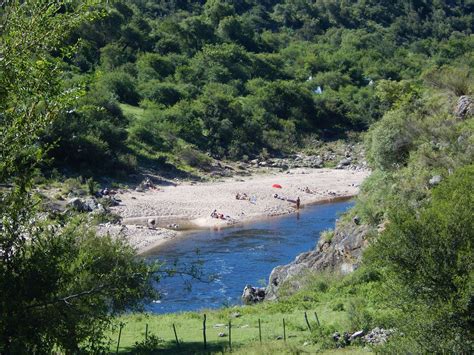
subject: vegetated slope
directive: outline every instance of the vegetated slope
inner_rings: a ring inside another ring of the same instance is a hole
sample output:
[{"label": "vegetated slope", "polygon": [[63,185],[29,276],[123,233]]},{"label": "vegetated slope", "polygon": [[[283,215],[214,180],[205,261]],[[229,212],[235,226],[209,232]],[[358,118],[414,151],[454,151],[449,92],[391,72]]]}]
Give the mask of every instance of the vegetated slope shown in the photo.
[{"label": "vegetated slope", "polygon": [[[447,68],[424,74],[424,86],[402,81],[397,83],[388,81],[380,82],[378,93],[390,107],[382,119],[370,127],[366,137],[367,156],[373,172],[364,183],[355,207],[337,224],[334,238],[323,238],[316,250],[298,257],[293,263],[276,268],[272,273],[269,290],[272,296],[280,289],[290,294],[299,288],[313,288],[315,283],[305,284],[303,277],[308,271],[339,270],[348,263],[355,263],[361,268],[356,274],[376,275],[378,292],[368,294],[362,304],[372,309],[365,317],[364,331],[377,327],[392,327],[398,330],[385,350],[392,352],[471,352],[474,345],[472,333],[474,258],[472,246],[474,239],[472,211],[474,207],[473,183],[474,179],[474,106],[472,98],[474,83],[471,67]],[[360,249],[369,245],[361,259]],[[362,237],[360,231],[366,231]]]},{"label": "vegetated slope", "polygon": [[156,167],[168,161],[176,165],[204,165],[208,162],[207,153],[219,158],[242,159],[260,154],[288,153],[311,143],[311,139],[330,139],[351,130],[363,131],[380,118],[389,106],[375,94],[381,79],[394,81],[413,79],[428,68],[469,61],[468,53],[472,50],[473,6],[462,1],[441,2],[371,1],[237,1],[134,1],[117,1],[106,7],[107,15],[96,22],[83,25],[70,40],[82,39],[75,54],[66,64],[70,70],[63,86],[84,85],[87,94],[44,135],[44,142],[57,142],[51,153],[56,165],[87,173],[113,171],[119,168],[132,170],[141,165]]}]

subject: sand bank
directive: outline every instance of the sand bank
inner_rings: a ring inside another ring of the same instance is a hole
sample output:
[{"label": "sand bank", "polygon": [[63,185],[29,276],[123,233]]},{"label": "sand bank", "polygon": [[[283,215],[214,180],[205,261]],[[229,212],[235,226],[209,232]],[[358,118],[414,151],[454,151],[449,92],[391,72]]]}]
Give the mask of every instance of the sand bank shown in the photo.
[{"label": "sand bank", "polygon": [[[185,230],[219,228],[238,223],[245,223],[253,220],[296,212],[295,203],[289,201],[300,197],[302,206],[356,195],[362,182],[368,175],[369,171],[360,171],[325,169],[296,169],[286,172],[272,172],[245,177],[234,177],[217,182],[195,183],[182,183],[175,186],[162,186],[142,192],[130,191],[118,195],[122,202],[112,210],[123,218],[122,226],[107,226],[102,228],[113,234],[121,231],[140,254],[154,248]],[[226,219],[212,218],[211,214],[215,210]],[[248,199],[240,200],[235,199],[238,193],[247,195]],[[150,220],[154,220],[156,228],[151,229],[148,225]],[[273,184],[279,184],[283,188],[274,188]],[[280,198],[275,198],[275,193]]]}]

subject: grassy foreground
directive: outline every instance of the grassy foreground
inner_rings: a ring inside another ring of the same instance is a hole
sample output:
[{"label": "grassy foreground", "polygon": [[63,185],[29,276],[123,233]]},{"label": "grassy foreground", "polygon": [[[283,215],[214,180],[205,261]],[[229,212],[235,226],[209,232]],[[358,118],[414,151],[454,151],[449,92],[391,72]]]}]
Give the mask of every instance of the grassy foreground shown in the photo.
[{"label": "grassy foreground", "polygon": [[[336,349],[336,345],[331,339],[331,334],[337,330],[341,333],[370,327],[374,324],[385,325],[381,317],[384,313],[377,309],[378,319],[372,317],[377,305],[372,301],[375,297],[379,283],[376,276],[362,270],[344,278],[334,275],[306,276],[303,282],[305,286],[294,295],[283,297],[279,302],[269,302],[252,306],[243,306],[163,315],[137,314],[126,315],[117,319],[118,323],[123,322],[124,326],[121,334],[120,353],[137,351],[136,343],[142,343],[142,349],[146,347],[144,343],[146,324],[148,324],[148,337],[156,336],[161,339],[158,344],[147,343],[148,349],[155,349],[159,353],[226,353],[231,351],[236,354],[307,353],[323,352],[328,353],[338,352],[367,353],[370,349],[354,346],[343,349]],[[203,314],[207,316],[206,328],[207,348],[205,352],[203,341]],[[111,335],[111,350],[116,351],[118,332],[117,328]],[[231,330],[232,350],[229,346],[228,325],[231,320]],[[175,324],[180,346],[176,344],[173,328]],[[304,315],[306,311],[312,331],[309,331]],[[261,323],[262,344],[259,339],[259,318]],[[284,339],[283,319],[285,319],[286,343]],[[317,313],[321,327],[316,324],[315,313]],[[219,333],[225,333],[224,337],[219,337]]]}]

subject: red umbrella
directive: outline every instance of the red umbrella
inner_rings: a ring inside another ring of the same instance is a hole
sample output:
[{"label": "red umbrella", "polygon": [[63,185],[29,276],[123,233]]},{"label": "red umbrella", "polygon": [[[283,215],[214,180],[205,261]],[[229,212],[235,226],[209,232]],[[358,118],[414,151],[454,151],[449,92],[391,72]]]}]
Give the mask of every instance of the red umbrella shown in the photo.
[{"label": "red umbrella", "polygon": [[273,184],[272,187],[275,188],[281,188],[283,187],[279,184]]}]

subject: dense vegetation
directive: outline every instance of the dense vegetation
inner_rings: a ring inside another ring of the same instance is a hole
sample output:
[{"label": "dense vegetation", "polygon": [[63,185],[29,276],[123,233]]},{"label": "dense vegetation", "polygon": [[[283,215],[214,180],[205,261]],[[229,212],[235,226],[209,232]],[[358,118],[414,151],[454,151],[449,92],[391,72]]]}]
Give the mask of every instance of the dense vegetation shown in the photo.
[{"label": "dense vegetation", "polygon": [[134,169],[138,166],[160,167],[166,162],[178,165],[204,166],[208,161],[206,153],[218,158],[242,159],[260,154],[287,153],[301,148],[315,139],[325,140],[343,136],[350,130],[361,131],[380,119],[390,103],[374,94],[381,80],[397,81],[415,79],[426,70],[457,62],[471,65],[468,54],[473,48],[473,6],[463,1],[440,2],[430,1],[313,1],[150,1],[113,1],[102,20],[82,24],[69,39],[73,42],[80,39],[76,53],[64,65],[68,72],[61,83],[65,88],[82,86],[87,93],[59,119],[43,137],[43,141],[56,144],[51,153],[56,165],[79,171],[84,175],[99,171],[119,171],[110,168]]},{"label": "dense vegetation", "polygon": [[[77,217],[41,214],[33,187],[38,168],[45,170],[55,167],[85,175],[132,170],[142,167],[160,168],[166,164],[204,166],[212,157],[234,159],[295,151],[317,140],[329,140],[352,131],[365,132],[366,155],[373,172],[366,182],[351,214],[374,229],[363,267],[346,279],[309,278],[306,289],[277,303],[243,311],[282,314],[316,308],[327,314],[326,322],[336,313],[338,321],[323,328],[325,336],[336,330],[370,329],[375,326],[394,327],[398,331],[385,350],[396,352],[472,352],[473,277],[472,233],[474,137],[473,115],[456,116],[453,111],[460,95],[473,96],[474,5],[464,1],[252,1],[156,1],[134,0],[91,5],[66,2],[6,2],[0,6],[0,184],[0,255],[0,353],[47,352],[58,348],[68,352],[99,351],[112,315],[136,307],[153,293],[149,280],[156,269],[135,258],[131,249],[122,242],[96,236]],[[332,345],[313,332],[306,338],[320,349]]]},{"label": "dense vegetation", "polygon": [[[0,354],[47,354],[56,349],[69,353],[98,352],[104,348],[104,333],[109,327],[115,314],[140,307],[144,301],[155,294],[151,284],[156,267],[137,259],[134,250],[123,240],[97,236],[82,218],[66,214],[59,215],[42,211],[40,196],[32,189],[37,167],[44,161],[45,148],[38,144],[38,138],[55,119],[75,101],[76,91],[61,89],[62,59],[57,52],[61,48],[61,55],[68,56],[73,48],[64,47],[65,36],[82,22],[94,20],[100,14],[84,3],[64,9],[59,2],[51,3],[12,1],[2,13],[0,55],[0,205]],[[54,51],[59,56],[52,57]]]},{"label": "dense vegetation", "polygon": [[365,267],[381,275],[380,309],[395,307],[396,311],[389,322],[405,335],[393,339],[391,351],[410,352],[472,352],[474,341],[472,334],[474,256],[472,247],[474,240],[472,210],[474,206],[473,182],[474,178],[474,144],[473,113],[459,114],[459,97],[473,97],[474,79],[470,67],[449,67],[424,73],[424,85],[387,82],[379,87],[379,96],[391,99],[390,108],[380,121],[371,126],[366,137],[367,156],[374,170],[365,183],[352,214],[357,213],[364,222],[381,232],[375,232],[371,245],[365,255]]}]

